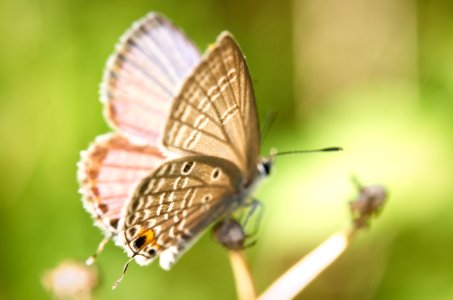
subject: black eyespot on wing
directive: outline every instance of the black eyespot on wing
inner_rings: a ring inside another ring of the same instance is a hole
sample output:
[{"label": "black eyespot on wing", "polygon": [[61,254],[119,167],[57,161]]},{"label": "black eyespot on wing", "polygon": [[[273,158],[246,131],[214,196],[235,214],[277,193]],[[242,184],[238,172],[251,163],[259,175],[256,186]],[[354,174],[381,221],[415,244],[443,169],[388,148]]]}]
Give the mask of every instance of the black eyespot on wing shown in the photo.
[{"label": "black eyespot on wing", "polygon": [[148,249],[148,253],[151,258],[155,257],[157,253],[156,249],[152,248],[149,250]]},{"label": "black eyespot on wing", "polygon": [[190,172],[194,164],[194,162],[193,161],[189,161],[187,162],[183,165],[183,169],[182,172],[185,176],[188,172]]},{"label": "black eyespot on wing", "polygon": [[215,168],[212,174],[212,178],[215,179],[216,179],[220,176],[220,172],[219,168]]},{"label": "black eyespot on wing", "polygon": [[143,236],[138,237],[133,243],[134,248],[139,249],[145,244],[146,240],[146,236],[145,235],[141,235]]}]

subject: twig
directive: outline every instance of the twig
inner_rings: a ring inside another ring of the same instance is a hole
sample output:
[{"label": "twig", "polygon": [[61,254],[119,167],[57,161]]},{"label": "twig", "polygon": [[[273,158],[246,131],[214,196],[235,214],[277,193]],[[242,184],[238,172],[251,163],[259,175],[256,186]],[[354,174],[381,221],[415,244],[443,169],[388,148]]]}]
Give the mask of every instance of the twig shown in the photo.
[{"label": "twig", "polygon": [[352,220],[351,228],[347,231],[334,234],[309,254],[303,258],[272,284],[261,296],[259,300],[276,299],[292,299],[297,295],[323,271],[330,265],[343,253],[357,233],[364,228],[367,228],[372,217],[376,216],[382,209],[387,197],[387,191],[381,185],[360,186],[356,179],[356,183],[359,187],[359,196],[350,205]]},{"label": "twig", "polygon": [[[310,253],[304,257],[279,278],[260,296],[259,300],[286,299],[291,299],[296,296],[317,277],[341,255],[349,245],[352,240],[361,229],[369,227],[369,221],[381,211],[387,197],[387,191],[381,186],[376,185],[360,187],[359,196],[356,200],[350,203],[350,207],[352,218],[351,229],[335,233]],[[256,294],[252,278],[245,258],[241,252],[231,250],[229,253],[234,275],[239,299],[256,299]]]},{"label": "twig", "polygon": [[235,283],[238,296],[238,299],[243,300],[257,299],[255,285],[245,256],[242,250],[232,250],[228,251],[231,264],[235,280]]},{"label": "twig", "polygon": [[354,229],[346,232],[341,232],[334,234],[326,240],[319,246],[306,256],[304,257],[279,278],[260,296],[259,300],[278,299],[292,299],[297,295],[309,284],[324,270],[338,258],[342,254],[357,231]]}]

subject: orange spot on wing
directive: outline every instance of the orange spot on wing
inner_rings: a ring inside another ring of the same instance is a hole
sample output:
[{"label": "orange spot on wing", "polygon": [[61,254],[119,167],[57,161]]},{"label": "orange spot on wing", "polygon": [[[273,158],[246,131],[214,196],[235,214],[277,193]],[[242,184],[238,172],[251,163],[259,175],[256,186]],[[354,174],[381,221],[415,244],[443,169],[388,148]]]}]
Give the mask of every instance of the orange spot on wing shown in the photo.
[{"label": "orange spot on wing", "polygon": [[156,245],[157,239],[156,239],[154,231],[151,229],[146,229],[142,228],[138,235],[138,238],[142,238],[145,237],[145,242],[139,247],[139,251],[148,245]]}]

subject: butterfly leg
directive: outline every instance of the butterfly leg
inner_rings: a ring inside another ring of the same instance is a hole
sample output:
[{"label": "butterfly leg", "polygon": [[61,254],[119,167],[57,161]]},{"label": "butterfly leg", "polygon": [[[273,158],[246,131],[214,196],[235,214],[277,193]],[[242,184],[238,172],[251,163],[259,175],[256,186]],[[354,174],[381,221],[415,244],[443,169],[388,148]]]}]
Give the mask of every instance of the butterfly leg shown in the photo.
[{"label": "butterfly leg", "polygon": [[[238,217],[238,219],[230,215],[219,222],[213,227],[213,238],[219,243],[229,250],[241,250],[252,246],[256,244],[256,239],[253,237],[257,234],[259,225],[263,214],[262,205],[258,200],[252,198],[252,200],[244,204],[242,208],[249,208],[243,215]],[[246,226],[253,219],[253,229],[250,234],[246,233]],[[252,218],[255,214],[257,217]]]},{"label": "butterfly leg", "polygon": [[90,265],[94,264],[95,261],[97,257],[103,250],[105,246],[108,242],[110,239],[110,237],[105,237],[99,244],[96,251],[94,255],[90,256],[86,261],[86,265],[90,266]]},{"label": "butterfly leg", "polygon": [[[251,201],[245,203],[242,208],[249,208],[242,216],[240,216],[238,221],[232,217],[224,220],[222,224],[223,232],[223,243],[219,238],[218,240],[226,247],[230,249],[243,249],[251,247],[255,245],[257,241],[256,236],[257,235],[264,211],[264,205],[258,200],[252,197]],[[251,221],[253,221],[253,225],[249,225]],[[247,227],[251,227],[250,233]],[[234,248],[230,246],[234,244]]]},{"label": "butterfly leg", "polygon": [[242,219],[241,224],[245,230],[245,228],[246,228],[249,222],[249,221],[253,219],[252,230],[247,235],[248,237],[252,237],[256,235],[258,233],[259,227],[260,224],[264,213],[264,207],[262,203],[258,200],[254,198],[249,202],[244,203],[244,207],[249,207],[249,208],[246,214]]},{"label": "butterfly leg", "polygon": [[252,240],[249,238],[248,242],[243,245],[244,250],[246,248],[254,247],[253,246],[257,243],[257,239],[252,239]]}]

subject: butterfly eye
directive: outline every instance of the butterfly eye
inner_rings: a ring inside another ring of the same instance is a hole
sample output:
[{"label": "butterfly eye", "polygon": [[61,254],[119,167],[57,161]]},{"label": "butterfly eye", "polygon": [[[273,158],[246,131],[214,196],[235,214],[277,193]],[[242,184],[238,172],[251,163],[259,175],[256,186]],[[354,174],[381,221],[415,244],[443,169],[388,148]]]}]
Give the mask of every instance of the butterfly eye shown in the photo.
[{"label": "butterfly eye", "polygon": [[272,167],[272,162],[270,160],[266,160],[261,163],[261,167],[262,175],[267,176],[270,174]]}]

